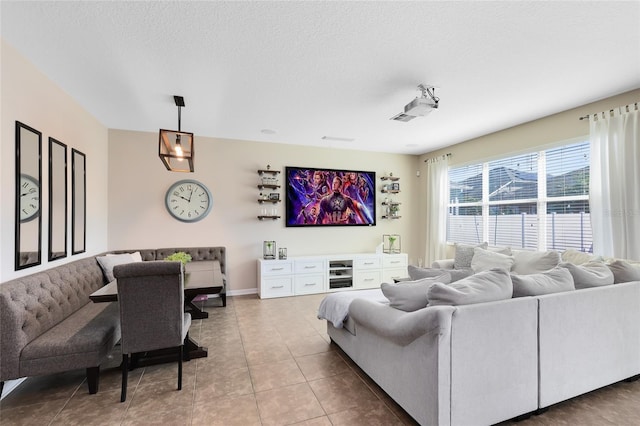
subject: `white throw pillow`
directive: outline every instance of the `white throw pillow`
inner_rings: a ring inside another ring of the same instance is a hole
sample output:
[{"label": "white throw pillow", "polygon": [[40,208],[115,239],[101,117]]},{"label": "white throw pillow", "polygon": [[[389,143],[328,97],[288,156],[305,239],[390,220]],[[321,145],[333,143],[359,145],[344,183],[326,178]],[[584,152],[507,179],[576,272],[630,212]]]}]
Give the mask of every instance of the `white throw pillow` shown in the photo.
[{"label": "white throw pillow", "polygon": [[573,277],[576,290],[577,289],[596,287],[614,284],[614,276],[611,270],[603,262],[593,261],[580,265],[576,265],[566,262],[561,263],[560,266],[568,269]]},{"label": "white throw pillow", "polygon": [[[143,261],[141,254],[139,251],[135,251],[137,252],[129,253],[120,253],[123,254],[128,254],[132,256],[134,262],[139,262]],[[108,253],[107,256],[116,256],[120,254]]]},{"label": "white throw pillow", "polygon": [[535,296],[560,292],[576,290],[571,272],[565,268],[557,267],[549,271],[537,274],[521,275],[512,274],[511,277],[513,284],[513,297]]},{"label": "white throw pillow", "polygon": [[577,265],[583,264],[596,259],[596,257],[589,253],[587,253],[573,249],[566,249],[561,256],[563,262],[568,262]]},{"label": "white throw pillow", "polygon": [[471,262],[474,255],[474,248],[477,247],[481,248],[486,249],[488,245],[487,242],[481,244],[476,246],[455,243],[454,269],[466,269],[471,267]]},{"label": "white throw pillow", "polygon": [[437,277],[429,278],[413,281],[404,281],[396,284],[384,283],[381,284],[381,289],[383,293],[389,300],[389,305],[394,308],[409,312],[415,311],[426,307],[428,302],[427,297],[428,290],[434,283],[439,282],[445,284],[450,283],[451,277],[447,272]]},{"label": "white throw pillow", "polygon": [[509,273],[503,269],[494,269],[489,271],[484,271],[458,281],[447,285],[435,282],[429,289],[427,294],[429,306],[438,305],[460,305],[473,304],[507,299],[511,298],[513,293],[513,285]]},{"label": "white throw pillow", "polygon": [[518,274],[531,274],[544,272],[555,268],[561,261],[559,252],[553,251],[548,251],[544,252],[534,251],[520,250],[514,252],[514,257],[515,263],[511,271]]},{"label": "white throw pillow", "polygon": [[131,263],[135,262],[134,257],[128,253],[122,254],[101,256],[97,256],[96,258],[102,269],[105,277],[108,282],[114,281],[113,269],[115,265]]},{"label": "white throw pillow", "polygon": [[474,255],[471,263],[471,267],[475,273],[486,271],[496,268],[500,268],[509,271],[511,270],[514,264],[514,257],[512,256],[476,247],[474,250]]}]

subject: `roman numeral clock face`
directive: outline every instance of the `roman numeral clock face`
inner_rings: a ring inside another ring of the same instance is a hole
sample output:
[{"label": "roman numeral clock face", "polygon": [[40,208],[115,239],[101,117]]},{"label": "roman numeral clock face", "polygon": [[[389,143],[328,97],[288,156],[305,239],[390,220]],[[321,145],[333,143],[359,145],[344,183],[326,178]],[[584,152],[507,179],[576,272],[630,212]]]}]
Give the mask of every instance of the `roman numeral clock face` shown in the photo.
[{"label": "roman numeral clock face", "polygon": [[183,180],[175,183],[168,189],[165,199],[165,204],[168,211],[174,218],[184,222],[195,222],[200,220],[207,216],[211,209],[212,205],[212,199],[211,194],[205,185],[195,180]]}]

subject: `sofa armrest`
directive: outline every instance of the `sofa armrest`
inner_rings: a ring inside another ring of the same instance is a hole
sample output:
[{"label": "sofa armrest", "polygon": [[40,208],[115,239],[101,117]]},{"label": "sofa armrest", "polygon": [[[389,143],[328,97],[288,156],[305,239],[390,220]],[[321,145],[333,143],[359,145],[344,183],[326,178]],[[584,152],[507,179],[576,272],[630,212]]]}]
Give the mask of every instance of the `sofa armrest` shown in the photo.
[{"label": "sofa armrest", "polygon": [[421,336],[428,334],[440,334],[449,331],[452,317],[455,307],[451,306],[437,306],[424,308],[413,312],[406,312],[391,307],[387,305],[364,299],[356,299],[351,302],[349,309],[349,317],[356,322],[356,334],[357,332],[357,325],[361,325],[390,340],[400,345],[405,346]]},{"label": "sofa armrest", "polygon": [[437,269],[454,269],[454,259],[439,259],[441,260],[436,260],[432,263],[431,267]]}]

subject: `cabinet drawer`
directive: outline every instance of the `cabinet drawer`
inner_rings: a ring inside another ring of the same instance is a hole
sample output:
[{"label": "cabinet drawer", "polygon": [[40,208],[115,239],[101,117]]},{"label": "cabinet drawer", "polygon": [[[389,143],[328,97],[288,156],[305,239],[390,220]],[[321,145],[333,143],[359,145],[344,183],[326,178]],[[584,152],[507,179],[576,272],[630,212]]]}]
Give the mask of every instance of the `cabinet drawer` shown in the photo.
[{"label": "cabinet drawer", "polygon": [[362,269],[380,269],[382,266],[381,257],[363,257],[354,259],[354,267],[359,270]]},{"label": "cabinet drawer", "polygon": [[325,262],[321,259],[311,259],[307,260],[295,260],[294,265],[294,270],[296,274],[317,273],[322,273],[325,268]]},{"label": "cabinet drawer", "polygon": [[381,271],[377,270],[378,271],[365,271],[357,273],[355,279],[355,288],[379,288],[381,284],[382,280],[382,275]]},{"label": "cabinet drawer", "polygon": [[292,274],[293,269],[293,265],[291,261],[286,261],[275,260],[271,261],[264,261],[260,264],[262,269],[261,271],[262,275],[283,275]]},{"label": "cabinet drawer", "polygon": [[406,266],[405,268],[384,269],[382,278],[382,282],[393,283],[395,279],[400,279],[409,277]]},{"label": "cabinet drawer", "polygon": [[306,274],[295,276],[294,281],[294,287],[296,295],[301,294],[306,294],[321,293],[325,291],[324,286],[324,281],[325,277],[324,274]]},{"label": "cabinet drawer", "polygon": [[263,298],[267,298],[291,296],[293,295],[293,278],[290,276],[277,276],[273,277],[262,278],[260,297]]},{"label": "cabinet drawer", "polygon": [[383,266],[386,270],[386,268],[399,268],[406,267],[408,262],[406,255],[385,255],[383,258]]}]

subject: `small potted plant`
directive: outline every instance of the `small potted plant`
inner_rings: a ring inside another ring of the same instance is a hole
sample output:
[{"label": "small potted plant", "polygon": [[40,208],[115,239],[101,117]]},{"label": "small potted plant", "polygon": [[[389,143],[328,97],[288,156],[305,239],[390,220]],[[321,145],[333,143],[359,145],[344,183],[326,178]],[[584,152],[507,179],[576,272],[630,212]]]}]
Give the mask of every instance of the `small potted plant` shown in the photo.
[{"label": "small potted plant", "polygon": [[192,260],[192,256],[187,253],[183,252],[177,252],[165,257],[165,259],[163,260],[170,261],[178,261],[182,262],[183,266],[187,266],[185,265]]}]

